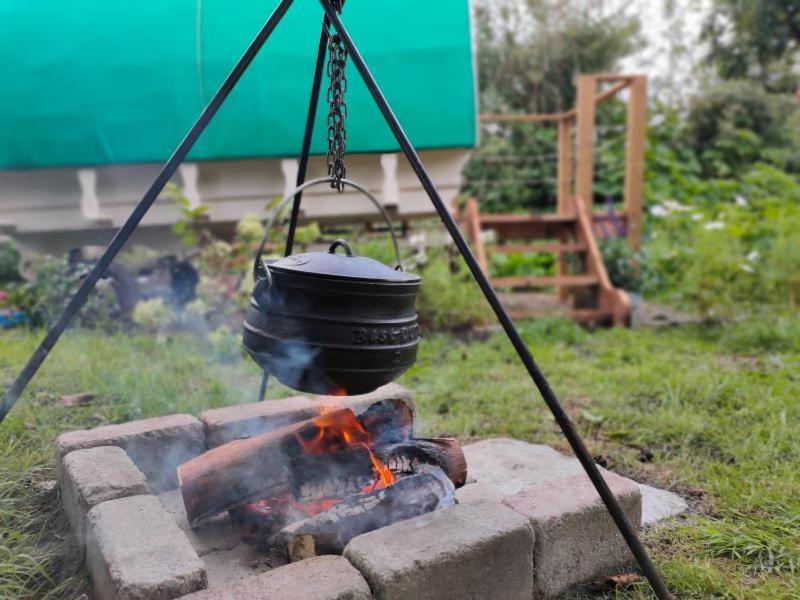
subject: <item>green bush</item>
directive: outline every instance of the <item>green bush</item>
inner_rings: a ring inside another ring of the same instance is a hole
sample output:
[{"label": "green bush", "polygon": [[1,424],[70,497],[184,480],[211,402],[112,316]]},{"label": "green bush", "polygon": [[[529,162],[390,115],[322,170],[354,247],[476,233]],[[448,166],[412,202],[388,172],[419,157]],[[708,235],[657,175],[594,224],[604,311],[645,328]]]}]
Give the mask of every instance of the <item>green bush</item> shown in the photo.
[{"label": "green bush", "polygon": [[764,306],[789,307],[800,268],[800,182],[773,166],[757,165],[738,180],[721,180],[693,181],[678,199],[665,201],[650,207],[648,249],[650,262],[661,278],[661,292],[697,309],[704,317],[712,319],[744,316]]},{"label": "green bush", "polygon": [[769,94],[759,84],[748,81],[725,81],[705,91],[693,99],[687,117],[689,142],[701,160],[705,174],[715,176],[734,176],[743,169],[762,160],[779,166],[798,167],[797,150],[793,128],[786,125],[796,112],[796,101],[791,95]]},{"label": "green bush", "polygon": [[[67,257],[60,258],[44,255],[31,260],[25,270],[32,274],[28,280],[19,284],[12,289],[11,301],[27,312],[34,324],[50,326],[61,315],[66,304],[80,283],[81,275],[68,261]],[[91,328],[116,329],[120,323],[120,307],[109,280],[101,279],[89,295],[85,304],[73,320],[72,325]]]},{"label": "green bush", "polygon": [[556,258],[555,253],[543,253],[494,253],[490,255],[490,271],[493,277],[530,276],[549,276],[555,274]]},{"label": "green bush", "polygon": [[20,259],[20,253],[10,241],[0,241],[0,285],[19,282],[22,279],[19,271]]},{"label": "green bush", "polygon": [[643,292],[643,283],[641,261],[637,261],[637,256],[631,249],[625,238],[610,238],[599,239],[599,246],[605,267],[613,286],[634,292]]},{"label": "green bush", "polygon": [[433,258],[421,272],[422,281],[417,302],[417,310],[420,321],[425,327],[434,330],[463,330],[486,324],[491,318],[491,310],[480,289],[459,256],[455,261],[446,261],[443,256]]}]

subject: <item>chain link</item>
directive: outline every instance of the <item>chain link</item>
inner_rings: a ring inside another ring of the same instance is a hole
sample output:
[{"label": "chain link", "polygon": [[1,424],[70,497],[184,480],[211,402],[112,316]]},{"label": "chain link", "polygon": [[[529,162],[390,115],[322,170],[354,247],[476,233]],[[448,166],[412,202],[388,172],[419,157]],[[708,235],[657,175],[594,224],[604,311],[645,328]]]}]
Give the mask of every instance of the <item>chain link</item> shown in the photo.
[{"label": "chain link", "polygon": [[328,46],[329,57],[327,67],[328,76],[330,81],[327,96],[329,110],[327,126],[328,136],[328,150],[327,155],[328,175],[335,179],[331,183],[331,187],[341,192],[343,188],[341,181],[346,175],[346,166],[344,162],[344,155],[346,147],[346,140],[345,119],[347,115],[347,105],[344,98],[347,87],[347,80],[345,74],[345,68],[348,52],[339,35],[334,34],[329,37]]}]

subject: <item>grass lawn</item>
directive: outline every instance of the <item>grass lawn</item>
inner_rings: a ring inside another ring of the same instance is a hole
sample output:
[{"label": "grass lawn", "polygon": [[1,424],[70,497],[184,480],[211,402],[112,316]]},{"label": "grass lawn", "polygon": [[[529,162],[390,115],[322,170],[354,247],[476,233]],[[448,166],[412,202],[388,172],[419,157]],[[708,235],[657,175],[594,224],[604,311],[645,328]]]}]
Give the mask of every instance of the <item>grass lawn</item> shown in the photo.
[{"label": "grass lawn", "polygon": [[[800,317],[772,318],[766,323],[751,321],[719,328],[684,327],[667,330],[607,330],[590,334],[563,320],[546,320],[521,324],[524,337],[595,455],[602,455],[612,470],[683,493],[693,507],[689,518],[647,531],[646,542],[672,589],[682,598],[800,598]],[[60,432],[176,412],[197,413],[206,408],[253,400],[260,380],[256,368],[244,359],[226,363],[215,359],[205,342],[186,336],[157,337],[72,331],[66,335],[0,431],[0,598],[73,598],[89,592],[88,580],[70,543],[56,493],[44,490],[42,483],[53,478],[52,442]],[[498,334],[478,343],[443,335],[429,335],[422,344],[418,364],[400,380],[416,391],[422,433],[451,432],[465,441],[492,436],[507,436],[550,444],[567,452],[567,447],[504,336]],[[7,386],[42,334],[16,331],[0,333],[0,377]],[[64,408],[56,401],[61,394],[86,391],[96,394],[96,401],[89,407]],[[648,588],[643,583],[618,594],[627,598],[649,597]],[[288,393],[276,385],[269,393],[274,397]]]}]

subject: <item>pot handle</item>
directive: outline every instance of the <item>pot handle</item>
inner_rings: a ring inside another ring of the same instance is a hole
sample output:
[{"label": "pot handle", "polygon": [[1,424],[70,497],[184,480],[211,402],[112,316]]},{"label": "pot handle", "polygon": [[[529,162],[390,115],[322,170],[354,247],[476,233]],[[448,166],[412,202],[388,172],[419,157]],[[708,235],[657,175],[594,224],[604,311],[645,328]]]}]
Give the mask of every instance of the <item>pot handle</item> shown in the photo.
[{"label": "pot handle", "polygon": [[[267,266],[262,265],[261,258],[266,245],[269,233],[278,217],[290,202],[294,200],[295,196],[306,189],[320,184],[333,182],[334,178],[326,176],[308,181],[297,187],[282,198],[268,217],[264,220],[264,233],[255,257],[254,266],[254,277],[255,281],[266,277]],[[356,189],[366,196],[379,211],[388,227],[397,260],[396,270],[402,271],[403,267],[396,234],[394,227],[388,213],[373,194],[362,185],[352,180],[342,179],[342,184]],[[345,242],[347,251],[349,247]],[[337,240],[334,245],[342,240]],[[352,250],[347,254],[352,255]]]},{"label": "pot handle", "polygon": [[253,290],[252,297],[259,308],[265,308],[269,303],[270,294],[273,283],[272,275],[266,262],[268,261],[262,259],[259,262],[263,263],[259,271],[259,276],[257,276]]}]

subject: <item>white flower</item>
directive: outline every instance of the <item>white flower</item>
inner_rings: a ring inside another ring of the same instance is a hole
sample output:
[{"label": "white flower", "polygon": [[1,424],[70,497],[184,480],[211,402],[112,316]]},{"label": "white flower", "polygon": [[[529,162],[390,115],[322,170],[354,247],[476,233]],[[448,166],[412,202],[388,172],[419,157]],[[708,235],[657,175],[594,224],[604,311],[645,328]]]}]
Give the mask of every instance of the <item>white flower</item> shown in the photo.
[{"label": "white flower", "polygon": [[650,212],[652,216],[657,217],[661,217],[665,216],[670,213],[664,206],[660,205],[655,205],[650,208]]},{"label": "white flower", "polygon": [[748,254],[746,258],[748,262],[753,262],[757,261],[760,257],[760,255],[758,251],[754,250],[749,253]]},{"label": "white flower", "polygon": [[671,212],[685,212],[691,210],[691,208],[675,200],[671,199],[664,202],[664,206]]},{"label": "white flower", "polygon": [[724,228],[724,223],[720,221],[714,221],[708,223],[704,225],[704,230],[710,231],[713,230],[719,230]]},{"label": "white flower", "polygon": [[699,221],[703,219],[703,215],[700,213],[695,213],[691,215],[691,219],[694,221]]},{"label": "white flower", "polygon": [[739,206],[748,206],[748,202],[746,198],[740,195],[736,195],[734,198],[735,204]]},{"label": "white flower", "polygon": [[414,246],[412,247],[424,246],[426,241],[425,232],[421,232],[415,233],[408,237],[410,238],[408,240],[409,245]]},{"label": "white flower", "polygon": [[754,270],[752,266],[748,264],[744,263],[743,263],[739,265],[740,269],[748,273],[754,273]]}]

